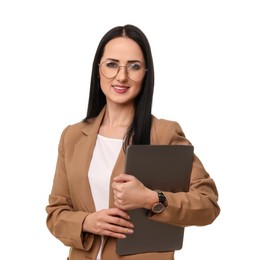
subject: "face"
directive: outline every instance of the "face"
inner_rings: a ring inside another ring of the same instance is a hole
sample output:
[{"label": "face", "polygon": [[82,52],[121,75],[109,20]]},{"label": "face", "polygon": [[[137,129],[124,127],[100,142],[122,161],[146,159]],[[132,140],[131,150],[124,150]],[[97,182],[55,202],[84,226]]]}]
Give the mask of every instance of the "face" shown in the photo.
[{"label": "face", "polygon": [[129,38],[125,37],[119,37],[109,41],[105,46],[104,53],[100,61],[100,66],[99,70],[100,82],[101,88],[106,97],[107,105],[112,104],[124,105],[133,104],[136,97],[140,92],[145,72],[145,63],[143,54],[139,46],[136,42]]}]

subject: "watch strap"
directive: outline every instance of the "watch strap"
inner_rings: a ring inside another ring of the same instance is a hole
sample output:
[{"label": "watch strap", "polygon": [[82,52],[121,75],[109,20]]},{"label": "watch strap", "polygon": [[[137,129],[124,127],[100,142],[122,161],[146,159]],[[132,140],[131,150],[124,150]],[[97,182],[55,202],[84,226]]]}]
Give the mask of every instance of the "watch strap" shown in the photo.
[{"label": "watch strap", "polygon": [[163,192],[159,190],[154,190],[158,193],[159,203],[161,203],[165,205],[166,203],[166,198],[163,193]]}]

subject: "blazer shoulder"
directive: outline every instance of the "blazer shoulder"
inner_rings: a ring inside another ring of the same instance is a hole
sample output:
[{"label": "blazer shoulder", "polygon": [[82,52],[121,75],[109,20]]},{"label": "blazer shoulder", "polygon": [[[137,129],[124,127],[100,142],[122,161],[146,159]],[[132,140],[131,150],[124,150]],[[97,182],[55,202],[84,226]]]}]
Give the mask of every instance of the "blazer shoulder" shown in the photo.
[{"label": "blazer shoulder", "polygon": [[72,124],[66,126],[62,131],[60,141],[64,142],[65,143],[72,143],[79,139],[83,135],[82,130],[83,132],[83,129],[87,128],[87,123],[83,122],[80,122]]},{"label": "blazer shoulder", "polygon": [[71,124],[66,126],[63,130],[63,132],[65,135],[74,134],[78,132],[82,132],[80,131],[85,128],[87,125],[87,123],[83,122],[76,122],[78,123]]},{"label": "blazer shoulder", "polygon": [[171,131],[175,132],[179,134],[183,134],[184,135],[183,131],[179,123],[176,121],[169,120],[161,118],[158,118],[154,116],[151,117],[153,118],[152,123],[154,128],[160,131]]},{"label": "blazer shoulder", "polygon": [[190,143],[186,138],[181,126],[180,125],[177,121],[174,121],[160,118],[160,119],[153,116],[152,119],[152,133],[153,141],[155,142],[167,144],[188,144]]}]

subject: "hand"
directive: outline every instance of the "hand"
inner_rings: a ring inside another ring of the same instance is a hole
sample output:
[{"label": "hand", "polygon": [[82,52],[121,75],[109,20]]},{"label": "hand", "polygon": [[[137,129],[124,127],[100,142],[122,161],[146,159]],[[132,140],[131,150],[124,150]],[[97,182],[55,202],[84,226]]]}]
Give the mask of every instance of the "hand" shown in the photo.
[{"label": "hand", "polygon": [[109,236],[117,238],[126,238],[125,234],[129,234],[133,233],[133,225],[129,220],[129,216],[126,212],[121,210],[117,208],[112,208],[110,209],[106,209],[95,212],[91,214],[86,217],[83,223],[83,231],[93,233],[98,235]]},{"label": "hand", "polygon": [[158,197],[156,192],[149,189],[143,185],[143,183],[138,180],[135,176],[127,174],[121,174],[114,178],[112,185],[114,196],[114,203],[117,208],[124,210],[128,210],[138,208],[142,208],[151,209],[152,205],[156,202]]}]

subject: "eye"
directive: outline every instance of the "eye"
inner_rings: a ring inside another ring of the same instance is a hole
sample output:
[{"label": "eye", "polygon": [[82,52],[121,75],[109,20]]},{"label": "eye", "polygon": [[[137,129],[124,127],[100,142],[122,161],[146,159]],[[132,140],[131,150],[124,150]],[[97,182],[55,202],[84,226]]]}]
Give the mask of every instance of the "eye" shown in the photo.
[{"label": "eye", "polygon": [[109,61],[105,63],[106,65],[106,67],[111,68],[118,68],[119,67],[117,63],[112,61]]},{"label": "eye", "polygon": [[128,64],[128,68],[132,70],[140,70],[141,68],[141,64],[139,63],[130,63],[132,64]]}]

